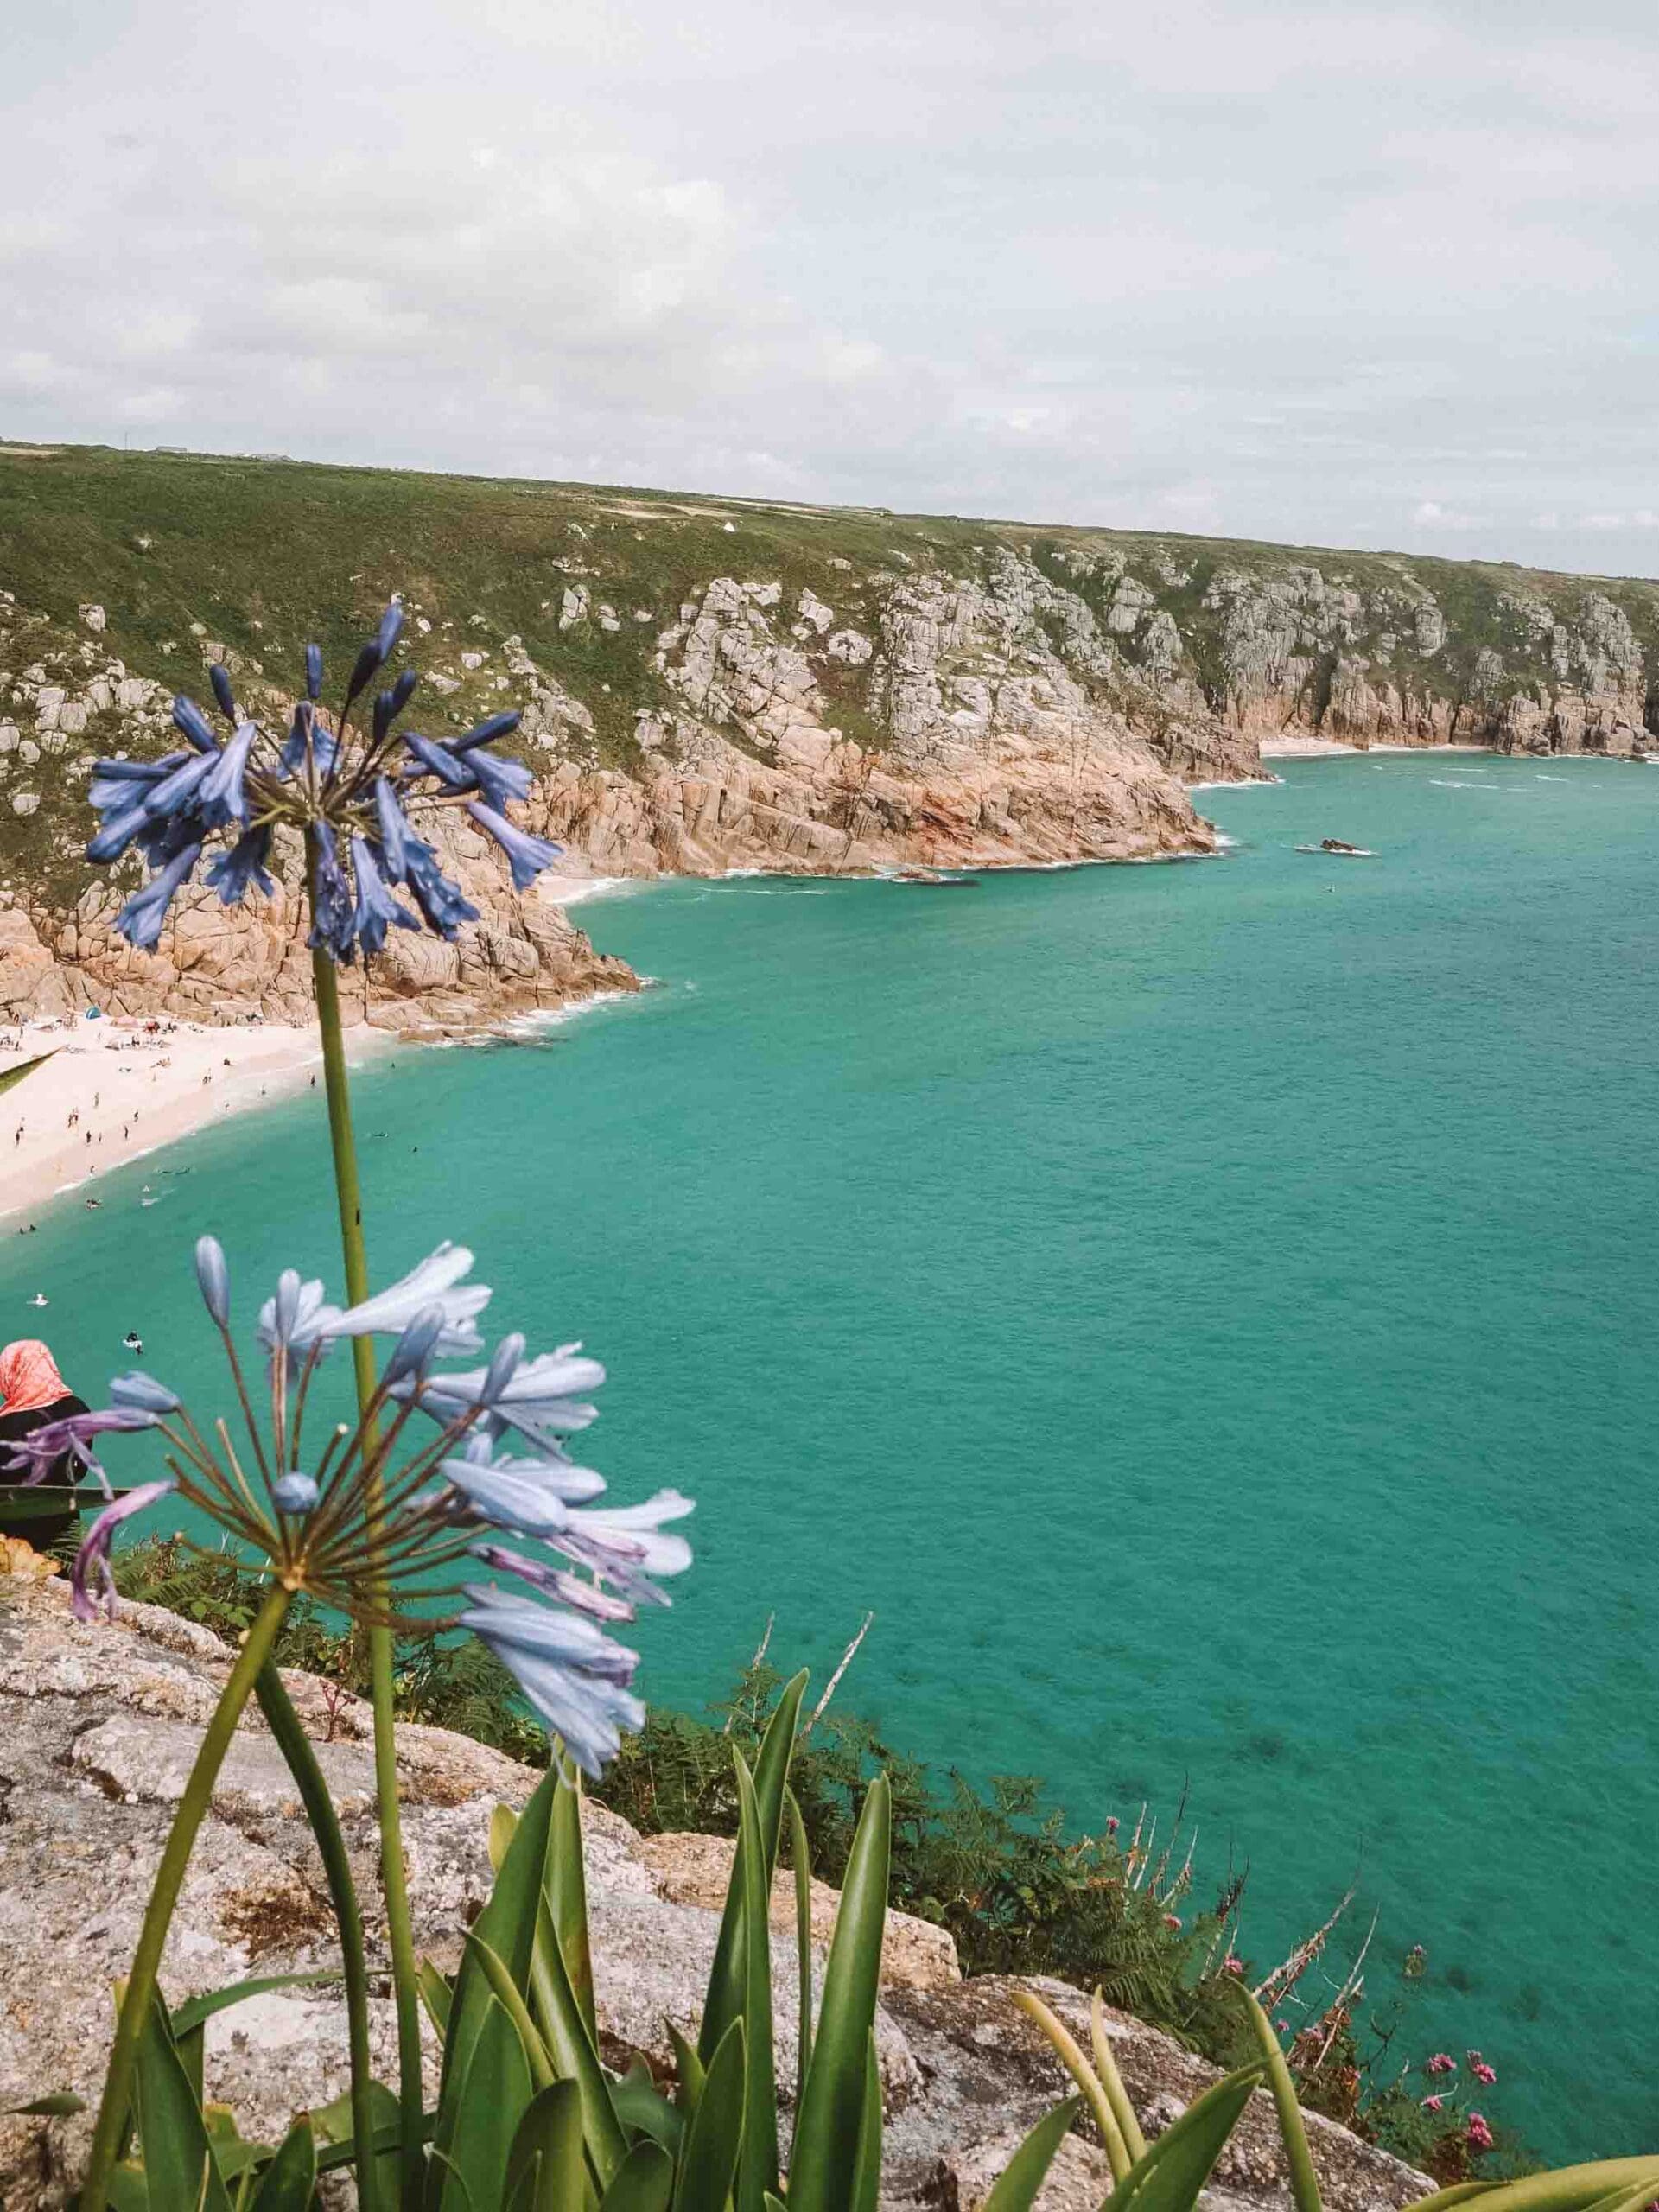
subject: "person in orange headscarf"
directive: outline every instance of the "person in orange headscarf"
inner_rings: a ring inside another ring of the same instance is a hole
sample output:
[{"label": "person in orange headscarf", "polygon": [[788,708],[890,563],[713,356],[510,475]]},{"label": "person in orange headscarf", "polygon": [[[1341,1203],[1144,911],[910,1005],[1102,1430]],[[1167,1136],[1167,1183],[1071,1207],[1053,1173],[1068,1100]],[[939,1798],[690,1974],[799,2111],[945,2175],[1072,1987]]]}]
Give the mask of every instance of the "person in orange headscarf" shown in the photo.
[{"label": "person in orange headscarf", "polygon": [[[0,1446],[28,1435],[49,1422],[89,1410],[85,1402],[69,1390],[47,1344],[37,1339],[16,1340],[0,1350]],[[72,1500],[64,1514],[29,1524],[29,1540],[41,1548],[60,1540],[77,1524],[78,1512]],[[74,1485],[79,1470],[67,1453],[52,1465],[41,1485]]]}]

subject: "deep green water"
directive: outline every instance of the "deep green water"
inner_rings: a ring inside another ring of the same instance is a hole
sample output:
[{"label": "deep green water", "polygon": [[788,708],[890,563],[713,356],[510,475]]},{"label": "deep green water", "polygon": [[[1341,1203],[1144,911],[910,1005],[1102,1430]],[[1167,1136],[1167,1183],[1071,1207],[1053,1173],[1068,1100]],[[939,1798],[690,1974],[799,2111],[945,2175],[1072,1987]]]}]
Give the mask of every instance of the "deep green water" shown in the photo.
[{"label": "deep green water", "polygon": [[[1440,755],[1297,763],[1280,786],[1205,795],[1236,849],[1205,863],[1001,876],[965,893],[756,880],[658,887],[590,903],[582,918],[661,987],[507,1049],[404,1052],[359,1084],[371,1245],[388,1274],[448,1234],[476,1246],[501,1319],[545,1342],[582,1335],[612,1370],[591,1454],[624,1495],[670,1481],[696,1495],[698,1561],[673,1615],[645,1633],[649,1694],[694,1705],[722,1686],[776,1610],[775,1657],[828,1666],[868,1606],[878,1620],[842,1695],[931,1760],[1042,1774],[1079,1821],[1190,1797],[1206,1888],[1249,1859],[1243,1948],[1266,1966],[1355,1879],[1380,1915],[1373,1993],[1414,1940],[1432,1963],[1410,2044],[1482,2047],[1503,2077],[1488,2106],[1559,2157],[1659,2140],[1659,1902],[1654,1562],[1655,1023],[1659,775],[1641,767]],[[67,1199],[0,1253],[10,1327],[48,1332],[89,1397],[136,1321],[155,1370],[202,1391],[213,1377],[188,1268],[190,1239],[212,1225],[260,1289],[287,1260],[336,1275],[320,1103],[310,1095],[106,1179],[98,1215]],[[1329,833],[1381,848],[1375,862],[1328,863],[1288,849]]]}]

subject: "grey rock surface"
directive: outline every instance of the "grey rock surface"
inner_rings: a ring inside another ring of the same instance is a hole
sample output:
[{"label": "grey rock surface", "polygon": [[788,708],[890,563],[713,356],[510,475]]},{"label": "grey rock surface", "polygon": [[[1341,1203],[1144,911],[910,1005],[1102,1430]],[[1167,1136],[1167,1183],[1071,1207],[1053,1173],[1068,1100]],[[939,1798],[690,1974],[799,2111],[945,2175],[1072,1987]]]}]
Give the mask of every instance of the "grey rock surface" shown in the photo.
[{"label": "grey rock surface", "polygon": [[[155,1608],[124,1605],[114,1624],[75,1624],[60,1581],[0,1578],[0,2107],[65,2088],[95,2099],[110,2031],[111,1984],[125,1969],[182,1780],[232,1657],[211,1633]],[[999,1979],[957,1980],[948,1938],[895,1916],[877,2031],[889,2127],[883,2196],[893,2206],[971,2208],[982,2202],[1001,2151],[1065,2091],[1058,2068]],[[226,1762],[194,1857],[166,1953],[162,1984],[174,2001],[254,1974],[326,1970],[338,1962],[322,1872],[284,1764],[257,1716],[249,1718]],[[609,2062],[668,2068],[667,2021],[691,2031],[715,1939],[719,1876],[731,1847],[694,1838],[644,1840],[618,1816],[590,1804],[586,1817],[588,1872],[602,2046]],[[397,1741],[417,1946],[448,1970],[491,1885],[486,1837],[494,1806],[523,1804],[538,1777],[501,1755],[442,1730],[404,1726]],[[296,2112],[333,2100],[347,2084],[344,2011],[337,1983],[269,1993],[215,2016],[207,2038],[207,2091],[235,2110],[245,2135],[276,2140]],[[383,1928],[374,1915],[376,1853],[367,1709],[311,1676],[285,1676],[334,1794],[370,1923],[373,2046],[381,2078],[396,2078]],[[90,2122],[0,2119],[0,2204],[8,2212],[60,2212],[84,2153]],[[1151,2132],[1167,2124],[1216,2071],[1142,2024],[1114,2013],[1109,2019],[1126,2079]],[[1332,2212],[1382,2212],[1427,2192],[1427,2182],[1335,2127],[1312,2123]],[[1287,2212],[1290,2199],[1269,2108],[1259,2099],[1217,2180],[1226,2204]],[[794,2082],[794,1944],[779,1940],[773,1953],[779,2086]],[[1100,2179],[1098,2149],[1079,2137],[1056,2171],[1048,2212],[1070,2212]],[[1087,2020],[1084,1999],[1061,1984],[1037,1984],[1076,2027]],[[828,1892],[814,1897],[814,1938],[827,1932]],[[435,2052],[428,2050],[429,2091],[436,2092]]]}]

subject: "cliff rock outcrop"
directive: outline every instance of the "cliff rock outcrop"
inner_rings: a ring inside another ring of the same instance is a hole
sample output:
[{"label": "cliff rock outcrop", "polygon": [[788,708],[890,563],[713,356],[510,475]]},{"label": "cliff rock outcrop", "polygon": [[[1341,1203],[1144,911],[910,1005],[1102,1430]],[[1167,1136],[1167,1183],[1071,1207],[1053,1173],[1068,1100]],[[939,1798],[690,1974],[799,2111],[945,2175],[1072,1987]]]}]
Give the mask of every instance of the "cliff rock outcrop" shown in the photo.
[{"label": "cliff rock outcrop", "polygon": [[[391,591],[404,594],[410,656],[423,676],[414,720],[438,734],[510,705],[523,712],[522,749],[537,778],[526,818],[568,846],[572,873],[865,872],[912,863],[987,866],[1203,854],[1215,842],[1186,786],[1260,775],[1262,741],[1288,735],[1370,744],[1480,743],[1510,751],[1639,755],[1655,748],[1659,586],[1381,554],[1301,551],[1219,541],[315,467],[294,463],[0,447],[0,1004],[15,1010],[104,995],[134,1011],[289,1010],[304,988],[285,902],[240,917],[190,902],[155,963],[131,962],[109,939],[114,888],[86,868],[84,781],[97,754],[162,749],[175,689],[205,693],[205,664],[224,660],[245,697],[276,710],[307,637],[321,632],[336,667]],[[620,980],[566,925],[518,913],[492,856],[454,853],[484,920],[456,951],[397,940],[367,1001],[372,1018],[399,1023],[571,996]],[[65,531],[76,547],[73,589],[64,581]]]},{"label": "cliff rock outcrop", "polygon": [[[125,1605],[114,1624],[75,1624],[60,1582],[0,1577],[0,2108],[65,2088],[95,2099],[109,2032],[111,1984],[127,1965],[166,1830],[232,1655],[207,1630],[155,1608]],[[882,2202],[895,2212],[975,2212],[1022,2132],[1068,2090],[1056,2062],[998,1977],[963,1980],[944,1931],[895,1914],[886,1948],[877,2048],[888,2113]],[[245,1720],[219,1779],[169,1938],[162,1984],[174,2000],[250,1976],[324,1970],[337,1960],[321,1869],[281,1756],[257,1719]],[[622,1819],[591,1805],[587,1811],[588,1881],[602,2047],[608,2063],[671,2063],[665,2022],[694,2035],[731,1847],[702,1837],[641,1837]],[[401,1726],[397,1757],[418,1947],[449,1971],[490,1885],[487,1830],[495,1803],[522,1804],[538,1777],[499,1755],[444,1730]],[[206,2093],[233,2108],[245,2136],[276,2140],[292,2113],[336,2097],[347,2081],[344,2012],[338,1988],[329,1984],[269,1992],[214,2016],[207,2028]],[[376,1897],[372,1757],[368,1710],[307,1675],[285,1676],[329,1779],[366,1908]],[[91,2132],[86,2116],[0,2118],[0,2201],[10,2212],[61,2212]],[[1151,2134],[1164,2129],[1216,2076],[1215,2069],[1128,2015],[1109,2013],[1107,2022],[1126,2082]],[[1334,2212],[1392,2212],[1429,2191],[1426,2179],[1321,2119],[1308,2121],[1325,2200]],[[1215,2212],[1288,2212],[1292,2200],[1270,2103],[1259,2094],[1211,2181]],[[1109,2184],[1104,2153],[1081,2132],[1072,2138],[1039,2204],[1048,2212],[1099,2203]],[[794,2081],[793,1944],[780,1942],[773,1955],[779,2088]],[[396,2078],[390,1999],[372,1999],[374,2058],[384,2078]],[[1077,1992],[1046,1980],[1034,1984],[1087,2041],[1087,2005]],[[372,1974],[385,1976],[384,1929],[370,1927]],[[826,1932],[834,1895],[815,1897],[814,1934]]]}]

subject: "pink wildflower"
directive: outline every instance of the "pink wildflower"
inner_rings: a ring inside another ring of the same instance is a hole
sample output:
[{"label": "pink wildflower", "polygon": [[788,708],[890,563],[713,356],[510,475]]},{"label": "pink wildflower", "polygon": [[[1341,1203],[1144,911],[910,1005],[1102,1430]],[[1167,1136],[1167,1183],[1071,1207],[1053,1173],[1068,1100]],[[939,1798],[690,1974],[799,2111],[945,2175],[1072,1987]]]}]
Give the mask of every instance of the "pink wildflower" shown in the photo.
[{"label": "pink wildflower", "polygon": [[1273,2024],[1276,2031],[1282,2034],[1290,2032],[1292,2024],[1287,2019],[1281,2018],[1275,2020]]},{"label": "pink wildflower", "polygon": [[1224,1961],[1224,1970],[1230,1974],[1241,1975],[1244,1973],[1244,1962],[1233,1953],[1230,1951]]},{"label": "pink wildflower", "polygon": [[1450,2074],[1456,2071],[1456,2063],[1448,2053],[1440,2052],[1430,2056],[1427,2063],[1425,2069],[1427,2074],[1433,2075]]},{"label": "pink wildflower", "polygon": [[1179,1916],[1171,1913],[1165,1913],[1164,1917],[1164,1923],[1167,1929],[1178,1931],[1181,1929],[1183,1924]]},{"label": "pink wildflower", "polygon": [[1494,2148],[1494,2139],[1491,2129],[1483,2114],[1471,2110],[1468,2118],[1466,2139],[1471,2149],[1478,2152],[1483,2152]]},{"label": "pink wildflower", "polygon": [[1496,2083],[1497,2078],[1494,2069],[1488,2063],[1476,2057],[1471,2057],[1471,2069],[1476,2080],[1484,2085],[1490,2086]]},{"label": "pink wildflower", "polygon": [[1439,2094],[1432,2094],[1422,2100],[1423,2108],[1429,2112],[1437,2113],[1442,2110],[1445,2098]]},{"label": "pink wildflower", "polygon": [[1119,1819],[1116,1816],[1109,1816],[1106,1824],[1106,1833],[1109,1837],[1115,1836],[1118,1831],[1120,1824]]}]

